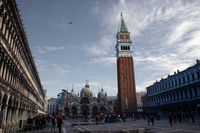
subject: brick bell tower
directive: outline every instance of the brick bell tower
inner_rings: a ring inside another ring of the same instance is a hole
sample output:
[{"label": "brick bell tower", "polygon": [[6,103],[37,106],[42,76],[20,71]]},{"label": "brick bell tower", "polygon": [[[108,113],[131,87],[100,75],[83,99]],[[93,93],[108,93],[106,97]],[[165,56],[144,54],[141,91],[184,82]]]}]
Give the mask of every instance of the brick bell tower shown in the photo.
[{"label": "brick bell tower", "polygon": [[128,32],[128,30],[123,19],[122,13],[121,15],[121,21],[116,38],[117,38],[116,50],[117,52],[117,66],[118,86],[118,93],[119,111],[122,112],[126,112],[130,113],[135,112],[137,111],[136,92],[135,81],[134,72],[133,57],[132,53],[133,53],[132,41],[130,39],[130,32]]}]

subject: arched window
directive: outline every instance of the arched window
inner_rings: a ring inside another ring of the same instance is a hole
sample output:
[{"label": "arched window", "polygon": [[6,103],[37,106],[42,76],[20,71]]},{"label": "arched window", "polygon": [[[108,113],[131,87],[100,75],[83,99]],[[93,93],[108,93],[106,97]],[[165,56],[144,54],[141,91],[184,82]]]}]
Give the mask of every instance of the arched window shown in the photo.
[{"label": "arched window", "polygon": [[81,104],[89,104],[89,99],[87,97],[83,97],[81,100]]}]

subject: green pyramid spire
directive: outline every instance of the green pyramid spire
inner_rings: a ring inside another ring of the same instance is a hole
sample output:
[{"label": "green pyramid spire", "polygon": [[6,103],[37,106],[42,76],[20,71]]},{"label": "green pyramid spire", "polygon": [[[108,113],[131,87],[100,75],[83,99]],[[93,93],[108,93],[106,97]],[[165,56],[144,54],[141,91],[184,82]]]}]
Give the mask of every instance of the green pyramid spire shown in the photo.
[{"label": "green pyramid spire", "polygon": [[121,23],[119,28],[119,32],[126,33],[128,33],[128,30],[123,19],[122,12],[121,15]]}]

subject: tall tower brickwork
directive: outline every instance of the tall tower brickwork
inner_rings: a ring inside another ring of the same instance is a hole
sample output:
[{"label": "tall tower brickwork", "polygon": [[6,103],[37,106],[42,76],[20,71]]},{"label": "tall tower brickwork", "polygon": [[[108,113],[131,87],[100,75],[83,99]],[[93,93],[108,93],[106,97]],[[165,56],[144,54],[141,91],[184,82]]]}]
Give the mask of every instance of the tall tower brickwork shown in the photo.
[{"label": "tall tower brickwork", "polygon": [[122,14],[121,17],[121,21],[117,35],[117,42],[116,46],[117,56],[117,66],[118,86],[118,94],[119,108],[120,112],[130,112],[128,113],[136,112],[137,110],[136,93],[135,80],[134,73],[134,69],[133,54],[132,56],[133,51],[132,42],[130,39],[130,32],[128,32],[128,30],[123,19]]}]

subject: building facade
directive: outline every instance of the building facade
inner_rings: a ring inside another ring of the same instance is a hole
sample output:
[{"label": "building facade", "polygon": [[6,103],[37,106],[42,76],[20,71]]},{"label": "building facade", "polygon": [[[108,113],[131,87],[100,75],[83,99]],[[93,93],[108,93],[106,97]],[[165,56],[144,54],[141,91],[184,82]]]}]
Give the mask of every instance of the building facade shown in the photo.
[{"label": "building facade", "polygon": [[109,112],[113,112],[116,108],[117,105],[116,104],[117,99],[112,97],[113,98],[108,97],[106,93],[103,88],[102,88],[97,97],[93,96],[93,94],[88,83],[86,83],[85,87],[83,87],[80,93],[81,94],[76,94],[73,89],[69,93],[67,90],[63,90],[61,94],[60,110],[64,116],[73,118],[80,117],[96,116],[96,114],[101,113],[105,114]]},{"label": "building facade", "polygon": [[30,115],[31,116],[36,115],[38,111],[44,111],[45,101],[45,94],[41,84],[39,76],[31,53],[23,26],[21,18],[19,14],[15,0],[0,0],[0,110],[2,115],[3,113],[3,118],[0,118],[1,123],[0,124],[4,131],[9,130],[10,132],[14,132],[15,128],[21,127],[23,125],[23,121]]},{"label": "building facade", "polygon": [[138,92],[136,93],[137,103],[137,112],[143,112],[143,108],[142,97],[147,93],[143,92]]},{"label": "building facade", "polygon": [[174,72],[174,74],[172,75],[168,75],[168,77],[164,79],[163,78],[158,82],[159,81],[156,82],[152,85],[146,88],[147,90],[147,95],[143,98],[144,108],[146,112],[150,112],[167,114],[167,113],[172,111],[175,112],[189,112],[200,111],[199,109],[200,105],[200,61],[198,60],[197,60],[195,65],[192,66],[180,72],[181,71]]},{"label": "building facade", "polygon": [[47,113],[50,115],[52,115],[56,113],[56,98],[52,98],[48,99],[47,109]]},{"label": "building facade", "polygon": [[128,112],[130,113],[137,112],[136,90],[135,84],[134,69],[133,54],[132,56],[133,51],[132,42],[130,39],[130,32],[128,32],[128,30],[123,19],[122,15],[121,14],[121,23],[119,27],[119,30],[117,34],[117,42],[116,46],[117,54],[117,66],[118,86],[118,93],[119,107],[119,111],[122,112]]}]

